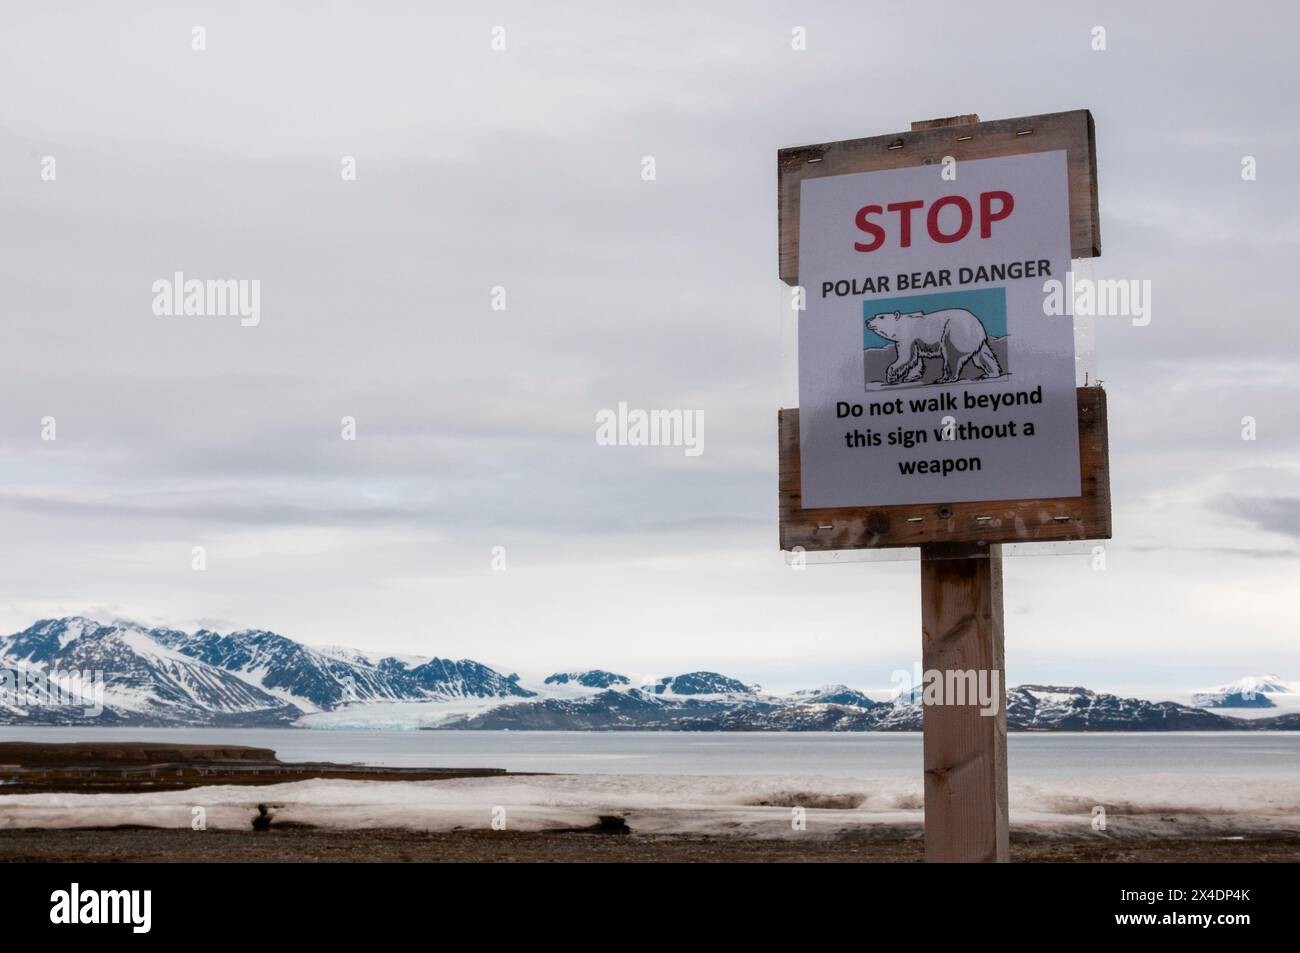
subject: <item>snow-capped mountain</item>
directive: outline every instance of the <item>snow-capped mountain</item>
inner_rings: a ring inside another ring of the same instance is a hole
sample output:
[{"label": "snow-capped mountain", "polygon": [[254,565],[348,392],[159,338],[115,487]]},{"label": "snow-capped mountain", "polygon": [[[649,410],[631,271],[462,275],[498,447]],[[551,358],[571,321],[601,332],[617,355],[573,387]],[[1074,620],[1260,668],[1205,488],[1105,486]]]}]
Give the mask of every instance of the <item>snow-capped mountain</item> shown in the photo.
[{"label": "snow-capped mountain", "polygon": [[[915,731],[922,726],[924,708],[916,691],[880,703],[845,684],[777,694],[719,673],[704,671],[640,679],[601,669],[554,672],[532,688],[477,661],[374,654],[339,646],[311,647],[270,631],[249,629],[223,634],[207,630],[193,632],[73,617],[45,620],[0,640],[0,724],[234,726],[279,725],[325,728],[407,728],[553,730],[622,730]],[[1007,727],[1017,730],[1300,730],[1300,711],[1253,719],[1228,717],[1197,706],[1120,697],[1077,687],[1023,685],[1006,690]],[[1270,675],[1214,690],[1225,697],[1247,690],[1280,698],[1296,697],[1284,681]],[[103,672],[102,699],[76,683],[70,674]]]},{"label": "snow-capped mountain", "polygon": [[759,692],[759,686],[747,685],[735,679],[713,672],[701,672],[697,671],[680,675],[663,677],[645,687],[647,691],[656,695],[677,696],[727,696],[753,694]]},{"label": "snow-capped mountain", "polygon": [[1300,690],[1275,675],[1269,674],[1258,676],[1247,676],[1229,684],[1192,694],[1192,704],[1197,707],[1210,708],[1274,708],[1278,706],[1271,695],[1296,695]]},{"label": "snow-capped mountain", "polygon": [[392,701],[419,701],[491,696],[529,696],[533,693],[517,686],[517,678],[506,677],[479,663],[467,660],[375,658],[357,651],[333,647],[323,650],[308,647],[275,633],[262,630],[242,630],[224,636],[204,629],[192,634],[160,630],[160,639],[183,653],[227,671],[307,711],[328,710],[353,702]]},{"label": "snow-capped mountain", "polygon": [[577,687],[596,688],[603,689],[618,685],[630,685],[630,679],[626,676],[597,669],[592,670],[563,672],[554,673],[544,679],[544,685],[571,685]]},{"label": "snow-capped mountain", "polygon": [[1229,719],[1173,702],[1158,702],[1094,692],[1084,688],[1035,685],[1022,685],[1007,690],[1007,726],[1029,729],[1084,730],[1226,730],[1241,726]]},{"label": "snow-capped mountain", "polygon": [[265,630],[245,630],[224,635],[202,629],[192,634],[173,629],[147,628],[128,622],[102,623],[74,617],[41,621],[19,633],[0,639],[0,669],[9,672],[9,683],[23,675],[23,699],[17,699],[15,686],[0,681],[0,722],[23,724],[85,723],[84,704],[57,704],[32,689],[33,675],[68,681],[70,673],[102,673],[103,714],[96,716],[96,724],[279,724],[292,722],[307,713],[372,702],[424,702],[471,698],[530,697],[533,693],[519,686],[517,676],[506,676],[475,661],[368,656],[354,651],[315,649]]},{"label": "snow-capped mountain", "polygon": [[802,690],[791,693],[789,698],[796,703],[809,705],[824,704],[842,705],[866,709],[870,709],[880,704],[859,691],[840,684],[823,686],[819,688]]},{"label": "snow-capped mountain", "polygon": [[[103,707],[94,717],[97,724],[252,724],[285,721],[300,714],[292,705],[231,673],[188,656],[173,646],[175,634],[126,624],[102,625],[92,620],[76,617],[42,621],[23,631],[0,640],[0,667],[10,674],[0,693],[0,721],[21,724],[86,723],[87,711]],[[69,694],[42,687],[41,678],[76,689]],[[102,673],[99,689],[94,673]]]}]

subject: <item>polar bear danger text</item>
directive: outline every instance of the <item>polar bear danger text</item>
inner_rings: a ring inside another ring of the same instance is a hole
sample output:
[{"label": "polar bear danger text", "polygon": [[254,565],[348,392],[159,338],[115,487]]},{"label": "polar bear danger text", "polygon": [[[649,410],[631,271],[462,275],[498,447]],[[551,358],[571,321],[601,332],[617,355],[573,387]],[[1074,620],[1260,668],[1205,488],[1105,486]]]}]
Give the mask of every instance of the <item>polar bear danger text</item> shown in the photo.
[{"label": "polar bear danger text", "polygon": [[858,277],[824,281],[821,284],[821,297],[835,296],[839,297],[856,296],[889,292],[984,284],[1038,277],[1051,278],[1051,260],[1045,259],[990,263],[986,265],[964,266],[956,269],[956,281],[953,268]]}]

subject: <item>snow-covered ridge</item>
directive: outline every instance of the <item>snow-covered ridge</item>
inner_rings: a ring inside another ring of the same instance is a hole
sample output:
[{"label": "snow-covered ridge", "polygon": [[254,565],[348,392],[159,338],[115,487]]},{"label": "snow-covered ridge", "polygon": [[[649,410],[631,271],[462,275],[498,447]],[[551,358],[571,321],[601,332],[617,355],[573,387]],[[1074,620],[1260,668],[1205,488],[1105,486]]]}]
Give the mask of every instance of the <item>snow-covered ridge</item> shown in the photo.
[{"label": "snow-covered ridge", "polygon": [[[80,617],[42,620],[25,630],[0,639],[0,669],[15,673],[102,672],[103,710],[94,724],[283,724],[307,714],[379,702],[425,702],[472,699],[525,698],[533,694],[511,677],[474,661],[375,655],[338,647],[315,649],[269,631],[252,629],[223,634],[204,629],[192,633],[120,621],[104,624]],[[85,706],[54,705],[0,682],[0,722],[23,724],[85,723]]]},{"label": "snow-covered ridge", "polygon": [[[920,729],[924,709],[915,692],[882,703],[849,686],[837,684],[779,694],[716,672],[694,671],[678,675],[637,677],[600,669],[559,670],[530,684],[474,660],[374,653],[336,645],[313,647],[264,629],[245,629],[228,633],[145,627],[127,620],[102,623],[82,617],[44,620],[0,640],[0,724],[187,725],[288,725],[333,729],[639,730],[904,731]],[[1079,687],[1021,685],[1005,692],[1008,727],[1027,730],[1189,730],[1300,729],[1300,705],[1280,714],[1257,710],[1253,721],[1221,715],[1202,706],[1119,697]],[[16,691],[16,675],[103,672],[103,711],[89,716],[87,698],[63,699]],[[1225,686],[1222,695],[1245,691],[1267,699],[1300,699],[1281,678],[1266,676]]]}]

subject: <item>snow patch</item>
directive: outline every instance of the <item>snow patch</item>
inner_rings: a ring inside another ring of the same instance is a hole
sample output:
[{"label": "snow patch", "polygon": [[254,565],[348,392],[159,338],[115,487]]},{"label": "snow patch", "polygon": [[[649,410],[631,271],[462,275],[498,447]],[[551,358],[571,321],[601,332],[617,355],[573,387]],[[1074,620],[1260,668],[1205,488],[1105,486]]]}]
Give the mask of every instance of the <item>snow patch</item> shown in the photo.
[{"label": "snow patch", "polygon": [[[808,833],[832,834],[887,825],[920,825],[923,819],[921,781],[833,778],[818,776],[555,775],[457,779],[431,782],[392,782],[313,780],[257,787],[215,786],[182,791],[135,794],[72,794],[0,795],[0,829],[24,827],[50,828],[132,824],[189,829],[194,805],[205,807],[210,828],[248,830],[259,803],[269,804],[276,819],[339,829],[398,828],[441,831],[488,828],[493,805],[505,807],[511,830],[532,831],[593,825],[601,814],[623,815],[633,832],[791,836],[791,807],[806,806]],[[1300,780],[1212,778],[1192,787],[1182,775],[1071,778],[1044,782],[1010,782],[1011,823],[1044,834],[1092,836],[1092,810],[1097,804],[1106,808],[1108,835],[1207,833],[1219,831],[1274,830],[1300,824]]]}]

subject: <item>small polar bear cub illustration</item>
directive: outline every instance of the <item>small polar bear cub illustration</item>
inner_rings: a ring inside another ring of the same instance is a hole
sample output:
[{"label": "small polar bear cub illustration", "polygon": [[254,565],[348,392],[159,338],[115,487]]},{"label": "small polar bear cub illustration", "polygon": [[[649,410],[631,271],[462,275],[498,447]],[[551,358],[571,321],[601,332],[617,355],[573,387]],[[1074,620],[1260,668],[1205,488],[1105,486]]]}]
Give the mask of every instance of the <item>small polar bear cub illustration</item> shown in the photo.
[{"label": "small polar bear cub illustration", "polygon": [[922,312],[901,313],[896,311],[877,314],[868,323],[868,328],[882,338],[896,342],[897,358],[885,371],[885,384],[912,383],[922,378],[926,358],[942,358],[943,372],[937,383],[957,382],[968,363],[980,370],[980,378],[999,377],[1003,371],[988,341],[987,331],[976,315],[967,310],[953,308],[928,313]]}]

